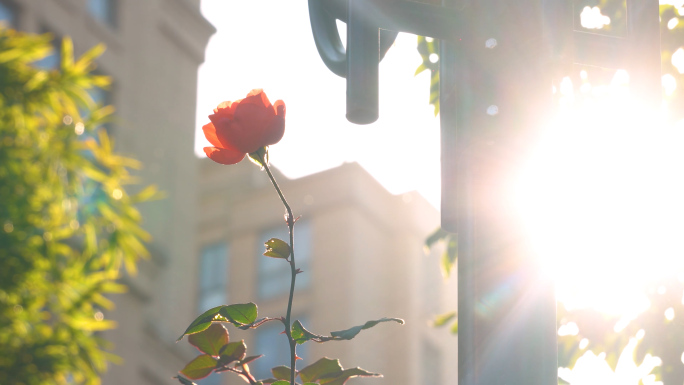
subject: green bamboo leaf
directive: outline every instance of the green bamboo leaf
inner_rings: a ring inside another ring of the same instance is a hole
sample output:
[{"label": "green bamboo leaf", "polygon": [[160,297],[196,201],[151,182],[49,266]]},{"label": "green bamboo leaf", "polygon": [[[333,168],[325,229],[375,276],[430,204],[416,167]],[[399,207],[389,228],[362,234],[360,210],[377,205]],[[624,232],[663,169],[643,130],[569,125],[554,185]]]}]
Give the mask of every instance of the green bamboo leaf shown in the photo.
[{"label": "green bamboo leaf", "polygon": [[61,61],[61,67],[62,71],[70,71],[74,64],[73,45],[73,41],[68,37],[64,37],[62,40],[60,57]]},{"label": "green bamboo leaf", "polygon": [[450,329],[450,333],[453,334],[458,334],[458,319],[456,319],[452,324]]},{"label": "green bamboo leaf", "polygon": [[225,317],[219,314],[220,310],[225,306],[221,305],[208,310],[203,313],[194,320],[188,327],[185,331],[176,341],[179,341],[186,335],[197,333],[207,329],[211,325],[212,321],[228,321]]},{"label": "green bamboo leaf", "polygon": [[222,324],[218,323],[213,323],[206,329],[200,332],[189,335],[188,342],[204,353],[214,356],[218,356],[221,348],[229,342],[229,336],[228,332]]},{"label": "green bamboo leaf", "polygon": [[85,53],[76,61],[74,70],[79,72],[84,71],[91,67],[92,63],[95,59],[103,54],[106,48],[104,44],[101,43],[94,46]]},{"label": "green bamboo leaf", "polygon": [[331,332],[331,336],[332,336],[337,340],[349,340],[353,338],[362,330],[367,329],[373,327],[379,323],[393,321],[403,325],[405,323],[404,320],[397,318],[388,318],[386,317],[381,319],[368,321],[363,325],[356,326],[345,330],[339,331]]},{"label": "green bamboo leaf", "polygon": [[274,258],[288,259],[290,255],[290,248],[288,244],[284,241],[276,238],[272,238],[265,242],[266,250],[263,255]]},{"label": "green bamboo leaf", "polygon": [[428,236],[425,241],[425,246],[428,250],[432,247],[438,242],[446,239],[451,233],[448,232],[439,227]]},{"label": "green bamboo leaf", "polygon": [[450,321],[455,318],[457,313],[456,311],[451,311],[453,312],[449,312],[436,316],[432,322],[432,326],[435,327],[440,327],[445,325]]},{"label": "green bamboo leaf", "polygon": [[138,203],[146,201],[154,200],[163,198],[164,194],[159,191],[155,185],[150,185],[145,188],[141,191],[134,195],[130,197],[130,203]]},{"label": "green bamboo leaf", "polygon": [[185,368],[181,370],[181,374],[190,379],[193,380],[201,379],[206,377],[216,368],[217,360],[211,356],[205,354],[197,357],[185,366]]},{"label": "green bamboo leaf", "polygon": [[289,381],[290,377],[291,369],[287,366],[277,366],[271,369],[271,370],[274,377],[279,380],[285,380]]},{"label": "green bamboo leaf", "polygon": [[332,359],[325,357],[320,359],[314,363],[302,369],[298,373],[303,382],[314,382],[323,376],[342,372],[344,370],[340,364],[338,359]]},{"label": "green bamboo leaf", "polygon": [[447,239],[447,248],[443,254],[440,262],[444,278],[448,278],[456,263],[457,259],[458,249],[457,240],[456,236],[451,235]]},{"label": "green bamboo leaf", "polygon": [[221,316],[225,317],[228,321],[232,323],[236,326],[240,326],[247,325],[252,323],[256,320],[257,316],[257,305],[251,302],[244,304],[235,304],[227,306],[222,307],[219,312]]}]

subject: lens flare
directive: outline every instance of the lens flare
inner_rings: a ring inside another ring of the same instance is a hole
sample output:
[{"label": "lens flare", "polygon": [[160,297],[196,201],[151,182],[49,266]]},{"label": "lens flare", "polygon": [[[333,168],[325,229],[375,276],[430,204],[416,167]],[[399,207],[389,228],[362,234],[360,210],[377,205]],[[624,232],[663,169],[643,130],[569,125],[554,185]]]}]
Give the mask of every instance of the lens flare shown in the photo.
[{"label": "lens flare", "polygon": [[556,278],[558,300],[568,309],[591,308],[622,317],[616,328],[622,329],[639,314],[650,307],[645,288],[661,279],[684,272],[684,189],[684,124],[667,126],[656,111],[646,111],[629,92],[629,75],[624,71],[618,71],[609,85],[579,101],[569,77],[560,82],[561,111],[544,133],[520,180],[517,197],[526,228],[545,269]]}]

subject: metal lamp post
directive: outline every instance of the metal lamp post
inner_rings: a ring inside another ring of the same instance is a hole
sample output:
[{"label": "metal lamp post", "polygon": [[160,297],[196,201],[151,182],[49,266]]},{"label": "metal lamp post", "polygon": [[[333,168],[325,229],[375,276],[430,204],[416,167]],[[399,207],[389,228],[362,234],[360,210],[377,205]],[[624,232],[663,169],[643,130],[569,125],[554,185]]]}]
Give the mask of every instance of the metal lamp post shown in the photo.
[{"label": "metal lamp post", "polygon": [[[441,39],[440,66],[440,105],[442,181],[442,228],[458,233],[459,384],[464,385],[548,385],[557,383],[557,356],[554,284],[542,274],[524,235],[507,193],[510,179],[553,106],[551,89],[554,81],[571,72],[574,64],[627,69],[630,74],[630,87],[651,106],[658,106],[660,98],[659,12],[657,0],[627,0],[627,37],[609,37],[575,30],[573,2],[569,0],[442,0],[442,6],[399,0],[308,0],[314,38],[321,57],[331,71],[347,79],[347,120],[359,124],[373,123],[378,117],[378,65],[399,31]],[[347,51],[343,49],[335,23],[336,18],[347,23]]]}]

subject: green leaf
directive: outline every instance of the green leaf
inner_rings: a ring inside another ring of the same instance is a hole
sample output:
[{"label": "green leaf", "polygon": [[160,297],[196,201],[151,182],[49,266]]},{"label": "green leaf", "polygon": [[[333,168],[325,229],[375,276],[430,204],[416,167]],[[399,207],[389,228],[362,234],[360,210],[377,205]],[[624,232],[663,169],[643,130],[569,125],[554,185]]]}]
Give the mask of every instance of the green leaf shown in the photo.
[{"label": "green leaf", "polygon": [[291,335],[297,344],[302,344],[310,340],[313,340],[317,342],[324,342],[325,337],[314,334],[305,329],[299,320],[297,320],[293,323],[291,331]]},{"label": "green leaf", "polygon": [[359,376],[364,377],[382,377],[382,375],[378,373],[373,373],[357,367],[358,368],[353,368],[344,370],[338,373],[326,375],[323,376],[318,380],[321,385],[325,384],[330,385],[342,385],[350,378]]},{"label": "green leaf", "polygon": [[439,227],[432,233],[426,238],[424,246],[428,249],[432,247],[438,242],[446,239],[447,237],[451,235],[452,234],[448,232]]},{"label": "green leaf", "polygon": [[439,55],[439,39],[429,40],[422,36],[417,36],[417,49],[421,57],[422,62],[415,72],[415,76],[426,70],[430,70],[431,74],[430,85],[430,94],[429,103],[434,106],[434,110],[435,116],[439,113],[439,57],[437,56],[438,60],[434,64],[432,59],[433,55]]},{"label": "green leaf", "polygon": [[458,319],[456,319],[452,324],[450,329],[450,333],[454,334],[458,334]]},{"label": "green leaf", "polygon": [[250,161],[261,167],[262,171],[264,168],[264,164],[262,163],[262,159],[268,166],[269,162],[268,146],[264,146],[266,147],[262,147],[255,152],[251,153],[248,154]]},{"label": "green leaf", "polygon": [[457,253],[458,251],[456,234],[450,233],[438,227],[434,232],[427,237],[424,246],[426,254],[436,243],[443,241],[445,242],[447,247],[440,260],[440,266],[444,278],[448,278],[457,260]]},{"label": "green leaf", "polygon": [[273,376],[277,379],[282,380],[286,380],[289,382],[291,371],[291,369],[287,366],[278,366],[271,369]]},{"label": "green leaf", "polygon": [[338,359],[332,359],[325,357],[320,359],[314,363],[302,369],[298,373],[303,382],[313,382],[317,380],[323,376],[341,372],[344,370],[340,364]]},{"label": "green leaf", "polygon": [[74,64],[73,51],[73,44],[72,40],[68,37],[64,37],[62,40],[60,57],[61,61],[61,69],[66,72],[69,71]]},{"label": "green leaf", "polygon": [[228,332],[222,324],[218,323],[213,323],[208,328],[201,332],[190,335],[188,341],[202,352],[214,356],[218,356],[221,348],[229,342],[229,336]]},{"label": "green leaf", "polygon": [[242,339],[241,341],[229,343],[223,346],[219,351],[219,365],[224,366],[234,361],[239,361],[245,358],[246,352],[246,345]]},{"label": "green leaf", "polygon": [[172,377],[178,379],[181,384],[186,385],[197,385],[197,384],[181,376],[176,376]]},{"label": "green leaf", "polygon": [[273,385],[290,385],[290,384],[289,380],[277,380],[277,381],[270,383]]},{"label": "green leaf", "polygon": [[262,355],[250,356],[249,356],[245,358],[240,361],[240,364],[247,364],[259,358],[263,357],[263,353]]},{"label": "green leaf", "polygon": [[193,380],[201,379],[206,377],[216,368],[217,360],[209,355],[205,354],[197,357],[185,366],[185,368],[179,372],[186,377]]},{"label": "green leaf", "polygon": [[440,327],[445,325],[450,321],[456,317],[457,312],[456,311],[452,311],[439,315],[437,315],[432,322],[432,326],[435,327]]},{"label": "green leaf", "polygon": [[177,340],[177,342],[181,340],[184,336],[200,332],[207,329],[211,324],[212,321],[228,321],[225,317],[219,314],[219,313],[224,306],[222,305],[208,310],[203,313],[194,320],[188,327],[185,331]]},{"label": "green leaf", "polygon": [[158,189],[155,185],[150,185],[130,198],[130,203],[135,203],[147,201],[160,199],[166,196],[161,192]]},{"label": "green leaf", "polygon": [[240,326],[250,324],[256,320],[257,316],[257,308],[256,304],[250,302],[245,304],[236,304],[225,306],[220,309],[219,313],[236,326]]},{"label": "green leaf", "polygon": [[277,318],[266,317],[259,319],[249,324],[238,326],[239,329],[245,330],[250,329],[254,329],[269,321],[281,321],[281,318]]},{"label": "green leaf", "polygon": [[265,244],[266,252],[262,255],[274,258],[288,259],[290,255],[290,247],[286,242],[276,238],[270,238]]},{"label": "green leaf", "polygon": [[457,246],[457,238],[454,236],[449,236],[447,240],[447,248],[442,256],[441,263],[442,273],[444,278],[448,278],[457,260],[458,249]]},{"label": "green leaf", "polygon": [[386,322],[393,321],[403,325],[405,323],[404,320],[397,318],[388,318],[386,317],[381,319],[368,321],[363,325],[356,326],[346,330],[331,332],[331,335],[337,340],[349,340],[353,338],[362,330],[370,328],[382,322]]}]

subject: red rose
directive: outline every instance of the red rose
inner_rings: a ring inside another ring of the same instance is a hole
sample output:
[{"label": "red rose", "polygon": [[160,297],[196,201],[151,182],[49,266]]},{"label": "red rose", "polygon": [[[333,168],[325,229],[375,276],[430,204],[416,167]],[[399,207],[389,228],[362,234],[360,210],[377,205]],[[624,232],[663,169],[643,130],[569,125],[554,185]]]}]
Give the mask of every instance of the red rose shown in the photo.
[{"label": "red rose", "polygon": [[265,146],[279,142],[284,135],[285,115],[285,103],[281,100],[276,101],[272,106],[264,92],[260,89],[254,89],[243,99],[232,102],[228,101],[222,103],[214,110],[214,114],[208,116],[211,122],[203,126],[203,131],[207,139],[214,147],[204,147],[204,151],[210,159],[221,164],[235,164],[241,161],[247,153],[252,153]]}]

